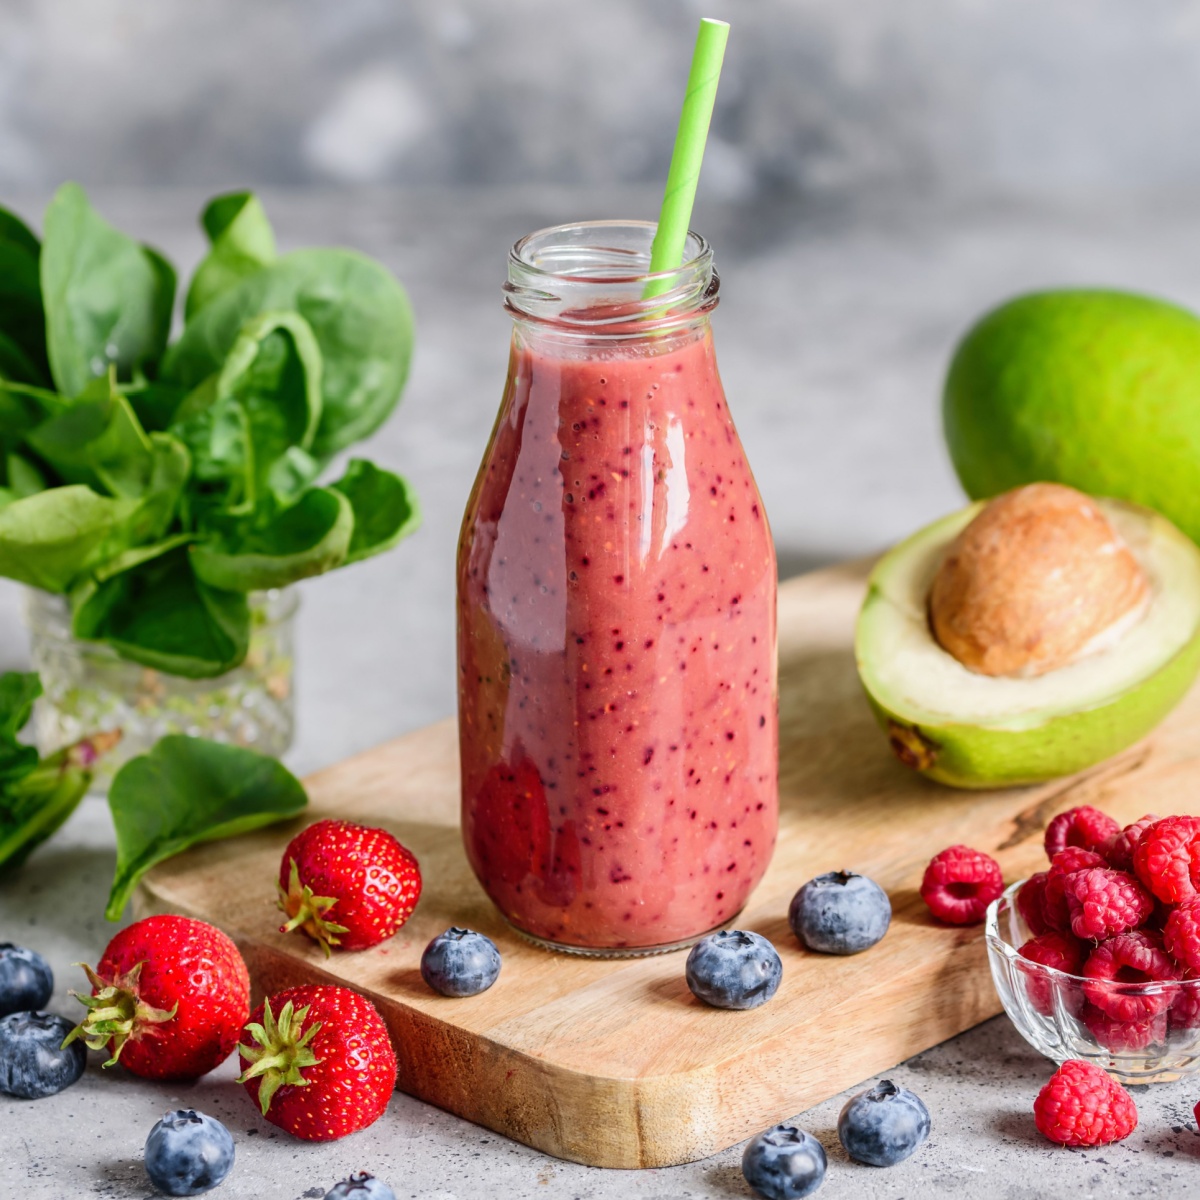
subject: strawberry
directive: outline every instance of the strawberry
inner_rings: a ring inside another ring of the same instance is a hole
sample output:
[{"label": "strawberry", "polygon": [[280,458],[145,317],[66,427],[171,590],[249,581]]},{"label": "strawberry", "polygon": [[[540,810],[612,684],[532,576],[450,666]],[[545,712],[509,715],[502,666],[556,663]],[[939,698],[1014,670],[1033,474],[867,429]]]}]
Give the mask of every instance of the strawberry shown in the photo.
[{"label": "strawberry", "polygon": [[289,917],[281,933],[300,928],[321,945],[328,957],[332,945],[345,950],[365,949],[394,935],[413,912],[421,892],[421,876],[416,858],[388,831],[344,821],[326,819],[307,827],[288,844],[280,866],[278,907]]},{"label": "strawberry", "polygon": [[246,966],[234,942],[221,931],[199,920],[164,914],[140,920],[114,936],[95,970],[83,966],[93,990],[89,997],[74,993],[88,1009],[87,1017],[68,1035],[67,1043],[81,1037],[92,1050],[108,1049],[111,1056],[105,1067],[120,1061],[132,1073],[151,1079],[192,1080],[210,1072],[226,1059],[237,1044],[249,1012],[249,979]]},{"label": "strawberry", "polygon": [[307,985],[288,989],[268,998],[246,1026],[247,1043],[239,1046],[243,1072],[239,1079],[268,1121],[299,1138],[312,1141],[332,1141],[371,1125],[384,1111],[395,1087],[397,1064],[385,1024],[370,1001],[349,989],[335,986]]}]

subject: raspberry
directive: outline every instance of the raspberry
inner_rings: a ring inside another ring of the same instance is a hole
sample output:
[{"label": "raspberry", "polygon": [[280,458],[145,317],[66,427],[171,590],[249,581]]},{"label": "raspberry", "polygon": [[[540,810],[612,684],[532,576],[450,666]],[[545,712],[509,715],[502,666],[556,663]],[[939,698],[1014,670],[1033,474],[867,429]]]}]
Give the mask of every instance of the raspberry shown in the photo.
[{"label": "raspberry", "polygon": [[1046,921],[1052,928],[1064,931],[1070,930],[1070,917],[1065,894],[1065,882],[1068,876],[1078,871],[1095,867],[1104,867],[1108,864],[1103,857],[1095,852],[1078,847],[1068,847],[1054,856],[1048,872],[1043,902],[1043,911]]},{"label": "raspberry", "polygon": [[1079,938],[1101,939],[1137,927],[1154,909],[1154,900],[1135,878],[1125,873],[1106,868],[1090,868],[1066,876],[1063,881],[1072,931]]},{"label": "raspberry", "polygon": [[1035,1122],[1039,1131],[1051,1141],[1070,1146],[1091,1146],[1109,1143],[1127,1137],[1137,1127],[1137,1112],[1133,1099],[1125,1089],[1095,1064],[1075,1059],[1064,1062],[1039,1093],[1034,1103]]},{"label": "raspberry", "polygon": [[[1070,934],[1051,931],[1028,940],[1020,947],[1019,954],[1032,962],[1072,975],[1078,975],[1083,959],[1083,945]],[[1024,971],[1026,995],[1034,1009],[1045,1016],[1054,1012],[1054,997],[1057,983],[1064,998],[1077,986],[1070,981],[1058,981],[1042,972]]]},{"label": "raspberry", "polygon": [[1158,1013],[1136,1021],[1121,1021],[1091,1004],[1086,1004],[1080,1018],[1092,1036],[1099,1045],[1113,1053],[1133,1053],[1145,1050],[1152,1043],[1160,1045],[1164,1044],[1167,1036],[1168,1018],[1166,1013]]},{"label": "raspberry", "polygon": [[1181,972],[1165,951],[1162,940],[1155,935],[1139,931],[1130,931],[1113,937],[1094,948],[1083,967],[1081,974],[1090,981],[1083,985],[1083,991],[1093,1005],[1118,1021],[1127,1022],[1142,1020],[1165,1011],[1176,997],[1177,989],[1167,988],[1157,991],[1127,990],[1124,985],[1136,985],[1159,981],[1175,981],[1181,979]]},{"label": "raspberry", "polygon": [[1185,971],[1176,996],[1168,1015],[1169,1024],[1172,1029],[1194,1030],[1200,1023],[1200,977],[1190,971]]},{"label": "raspberry", "polygon": [[934,916],[948,923],[960,925],[978,923],[983,920],[988,905],[1002,894],[1004,886],[1000,867],[989,855],[962,845],[954,845],[936,855],[926,868],[920,890],[920,894]]},{"label": "raspberry", "polygon": [[1167,917],[1163,930],[1163,939],[1167,950],[1180,965],[1195,970],[1200,970],[1200,897],[1182,903],[1172,910]]},{"label": "raspberry", "polygon": [[1134,852],[1134,870],[1146,887],[1165,903],[1176,904],[1198,895],[1197,883],[1200,879],[1200,819],[1189,816],[1169,816],[1153,823],[1143,833]]},{"label": "raspberry", "polygon": [[1103,852],[1111,867],[1122,870],[1133,871],[1133,853],[1145,830],[1160,818],[1152,814],[1149,814],[1127,826],[1108,843]]},{"label": "raspberry", "polygon": [[1077,871],[1097,867],[1105,867],[1109,865],[1108,860],[1098,852],[1080,847],[1068,846],[1051,857],[1048,874],[1063,876],[1072,874]]},{"label": "raspberry", "polygon": [[1121,828],[1114,819],[1091,806],[1083,805],[1069,810],[1056,816],[1047,826],[1044,842],[1047,856],[1052,859],[1058,853],[1069,846],[1080,847],[1102,853],[1109,841],[1121,833]]},{"label": "raspberry", "polygon": [[1045,897],[1048,872],[1038,872],[1027,879],[1016,895],[1016,906],[1028,929],[1036,937],[1052,931],[1053,927],[1048,920],[1045,909]]}]

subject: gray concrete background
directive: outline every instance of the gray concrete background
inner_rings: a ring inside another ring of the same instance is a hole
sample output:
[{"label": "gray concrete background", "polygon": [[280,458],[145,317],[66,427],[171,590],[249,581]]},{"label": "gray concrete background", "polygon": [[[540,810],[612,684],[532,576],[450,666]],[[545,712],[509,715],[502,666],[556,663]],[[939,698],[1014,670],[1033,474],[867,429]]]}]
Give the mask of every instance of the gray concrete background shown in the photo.
[{"label": "gray concrete background", "polygon": [[[425,527],[392,555],[304,584],[299,663],[299,737],[289,762],[305,772],[446,714],[453,708],[453,552],[458,520],[500,396],[508,329],[499,294],[507,245],[531,228],[575,218],[654,215],[698,5],[684,0],[413,0],[269,0],[158,4],[134,0],[0,0],[0,200],[33,219],[62,178],[81,178],[108,219],[163,248],[186,270],[203,252],[195,216],[208,193],[249,183],[262,187],[283,247],[341,242],[381,258],[409,287],[420,323],[413,375],[401,409],[364,450],[414,479],[425,509]],[[982,308],[1019,289],[1062,283],[1118,284],[1200,304],[1200,166],[1193,115],[1200,110],[1200,4],[1189,0],[855,0],[763,0],[714,3],[702,8],[735,24],[695,223],[713,241],[724,284],[716,341],[729,399],[764,493],[786,574],[879,548],[962,501],[941,445],[936,408],[940,381],[953,340]],[[365,1166],[421,1200],[746,1197],[734,1150],[689,1167],[641,1173],[598,1172],[552,1160],[401,1096],[372,1130],[328,1147],[297,1144],[257,1119],[225,1069],[185,1090],[103,1075],[94,1064],[78,1088],[37,1105],[0,1099],[0,1197],[147,1197],[139,1155],[146,1131],[166,1107],[196,1103],[228,1121],[238,1140],[238,1168],[218,1194],[280,1200],[320,1196],[336,1177]],[[890,1073],[922,1094],[935,1118],[932,1142],[905,1166],[882,1172],[847,1164],[833,1137],[838,1098],[800,1118],[830,1148],[829,1198],[1182,1196],[1197,1188],[1200,1141],[1190,1115],[1200,1083],[1158,1088],[1137,1096],[1143,1125],[1126,1144],[1090,1153],[1051,1151],[1033,1130],[1029,1104],[1051,1069],[1000,1019],[951,1041]],[[71,1011],[65,989],[83,982],[70,963],[96,958],[111,932],[99,916],[114,861],[105,808],[92,800],[19,874],[0,881],[0,936],[42,948],[59,974],[55,1008]],[[0,670],[27,663],[17,589],[0,583]]]},{"label": "gray concrete background", "polygon": [[1122,190],[1200,182],[1200,159],[1189,151],[1200,94],[1200,4],[1191,0],[923,0],[520,0],[174,0],[5,0],[0,6],[0,186],[56,185],[63,177],[117,185],[389,183],[444,184],[648,182],[662,179],[695,23],[702,12],[734,24],[704,183],[711,195],[749,197],[784,185],[837,193],[899,187],[975,193]]}]

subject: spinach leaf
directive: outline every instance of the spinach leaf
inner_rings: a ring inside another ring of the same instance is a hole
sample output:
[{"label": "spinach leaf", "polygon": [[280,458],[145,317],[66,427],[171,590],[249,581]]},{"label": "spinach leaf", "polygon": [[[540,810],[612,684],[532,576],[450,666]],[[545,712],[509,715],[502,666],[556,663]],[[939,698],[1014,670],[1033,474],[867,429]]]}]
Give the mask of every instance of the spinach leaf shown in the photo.
[{"label": "spinach leaf", "polygon": [[190,448],[195,465],[194,476],[203,485],[201,510],[222,507],[248,514],[272,489],[278,463],[290,458],[294,461],[280,469],[285,481],[296,474],[295,450],[305,454],[319,422],[321,362],[318,346],[306,322],[295,313],[269,313],[250,321],[234,344],[221,371],[197,386],[178,409],[171,428]]},{"label": "spinach leaf", "polygon": [[193,275],[185,303],[185,319],[190,321],[201,308],[243,278],[275,260],[276,252],[274,233],[258,198],[252,192],[238,192],[215,197],[205,208],[201,220],[212,247]]},{"label": "spinach leaf", "polygon": [[249,425],[245,411],[232,396],[218,397],[216,387],[218,377],[212,376],[190,393],[177,412],[169,431],[188,448],[192,465],[192,480],[204,501],[200,508],[236,508],[247,503],[253,492]]},{"label": "spinach leaf", "polygon": [[93,377],[104,374],[112,363],[122,379],[128,379],[137,365],[158,360],[163,350],[169,324],[173,271],[168,278],[162,259],[111,227],[91,207],[82,188],[68,183],[58,190],[46,212],[44,241],[40,258],[40,282],[46,320],[47,350],[52,377],[62,393],[77,396]]},{"label": "spinach leaf", "polygon": [[163,537],[178,515],[190,470],[190,456],[185,446],[171,435],[153,432],[149,436],[150,452],[148,472],[141,487],[137,506],[126,523],[127,540],[134,544]]},{"label": "spinach leaf", "polygon": [[142,249],[155,273],[157,285],[154,296],[154,315],[153,345],[157,348],[155,353],[139,361],[135,366],[156,372],[158,359],[165,349],[170,335],[177,283],[177,277],[174,267],[159,251],[148,245],[142,245]]},{"label": "spinach leaf", "polygon": [[[137,545],[107,560],[92,572],[93,582],[99,584],[152,560],[158,558],[179,547],[185,547],[193,541],[195,535],[190,533],[177,533],[156,541]],[[91,589],[86,584],[76,591],[76,599],[81,602],[85,598],[91,595]]]},{"label": "spinach leaf", "polygon": [[[194,575],[185,547],[175,546],[118,574],[84,584],[73,595],[73,633],[82,639],[105,642],[129,660],[187,678],[211,678],[231,669],[244,659],[249,639],[249,612],[245,595],[212,588]],[[0,523],[10,510],[0,511]]]},{"label": "spinach leaf", "polygon": [[20,864],[36,846],[50,836],[72,813],[91,782],[90,764],[119,740],[120,734],[99,734],[40,761],[36,748],[17,742],[17,735],[31,717],[33,703],[42,692],[37,674],[8,673],[0,677],[0,868],[12,868]]},{"label": "spinach leaf", "polygon": [[0,205],[0,241],[9,242],[24,249],[36,257],[40,250],[40,245],[36,236],[22,219],[4,207]]},{"label": "spinach leaf", "polygon": [[187,393],[186,389],[157,381],[125,386],[122,390],[137,416],[144,430],[148,432],[164,432],[168,430]]},{"label": "spinach leaf", "polygon": [[298,580],[330,570],[345,561],[353,533],[354,515],[348,498],[330,488],[311,488],[293,504],[273,516],[234,523],[214,539],[194,545],[190,551],[192,564],[198,578],[214,587],[244,592],[283,587]]},{"label": "spinach leaf", "polygon": [[25,442],[65,483],[84,484],[102,491],[99,476],[91,459],[90,448],[105,432],[113,418],[113,403],[107,376],[92,381],[78,397],[56,410],[43,422],[27,433]]},{"label": "spinach leaf", "polygon": [[22,498],[33,495],[44,490],[46,486],[44,478],[36,466],[18,452],[11,451],[5,456],[4,469],[6,485],[16,498]]},{"label": "spinach leaf", "polygon": [[298,250],[245,277],[197,311],[163,363],[163,378],[194,388],[219,369],[248,319],[270,311],[289,310],[299,313],[312,328],[323,360],[321,421],[311,448],[315,458],[326,458],[374,431],[396,406],[407,376],[413,334],[411,308],[402,286],[384,267],[354,252],[340,249]]},{"label": "spinach leaf", "polygon": [[63,401],[57,394],[38,387],[0,380],[0,436],[21,436],[63,410]]},{"label": "spinach leaf", "polygon": [[[7,380],[37,384],[44,382],[45,374],[36,367],[17,343],[4,333],[0,333],[0,380]],[[0,247],[0,259],[2,259],[2,247]],[[0,262],[0,271],[4,270]]]},{"label": "spinach leaf", "polygon": [[20,731],[30,719],[34,703],[43,691],[37,673],[8,672],[0,677],[0,794],[13,783],[27,775],[37,765],[39,758],[36,748],[20,743],[17,738]]},{"label": "spinach leaf", "polygon": [[0,510],[0,575],[50,592],[65,593],[92,567],[124,547],[122,525],[138,507],[135,501],[105,497],[80,484],[53,488],[16,500]]},{"label": "spinach leaf", "polygon": [[319,475],[322,466],[310,454],[295,445],[288,448],[284,455],[273,464],[267,479],[269,499],[282,507],[292,503]]},{"label": "spinach leaf", "polygon": [[264,494],[270,471],[292,446],[308,451],[317,430],[321,411],[321,360],[319,347],[307,322],[294,313],[268,313],[249,321],[230,351],[216,383],[218,397],[233,397],[245,412],[252,461],[249,474],[253,488],[251,499],[254,503]]},{"label": "spinach leaf", "polygon": [[31,717],[34,703],[43,691],[37,673],[8,672],[0,676],[0,739],[14,739]]},{"label": "spinach leaf", "polygon": [[149,482],[154,460],[153,445],[143,430],[128,400],[117,392],[111,395],[109,419],[103,431],[86,449],[97,475],[111,495],[137,498],[143,495]]},{"label": "spinach leaf", "polygon": [[129,760],[116,774],[108,797],[117,839],[117,865],[105,916],[118,921],[138,881],[148,869],[196,844],[238,835],[300,815],[308,803],[303,785],[279,762],[250,749],[177,735],[162,738],[149,753]]},{"label": "spinach leaf", "polygon": [[[36,237],[20,219],[7,210],[0,208],[0,327],[8,344],[0,368],[6,375],[33,383],[48,382],[44,311],[42,304],[39,271],[40,246]],[[19,363],[21,374],[9,374]]]},{"label": "spinach leaf", "polygon": [[68,483],[81,483],[114,495],[139,496],[144,489],[152,467],[152,446],[127,399],[117,390],[111,371],[105,376],[92,380],[79,396],[27,434],[25,442]]},{"label": "spinach leaf", "polygon": [[[56,832],[76,808],[91,784],[92,773],[86,764],[94,760],[95,753],[82,753],[82,746],[60,751],[39,762],[36,750],[31,747],[32,759],[27,761],[27,768],[0,783],[0,868],[12,869],[20,865],[35,848]],[[114,735],[109,735],[101,742],[104,748],[114,740]]]},{"label": "spinach leaf", "polygon": [[351,459],[343,478],[330,485],[349,499],[354,515],[354,528],[344,566],[392,548],[405,536],[415,530],[420,522],[420,513],[415,495],[405,480],[362,459]]}]

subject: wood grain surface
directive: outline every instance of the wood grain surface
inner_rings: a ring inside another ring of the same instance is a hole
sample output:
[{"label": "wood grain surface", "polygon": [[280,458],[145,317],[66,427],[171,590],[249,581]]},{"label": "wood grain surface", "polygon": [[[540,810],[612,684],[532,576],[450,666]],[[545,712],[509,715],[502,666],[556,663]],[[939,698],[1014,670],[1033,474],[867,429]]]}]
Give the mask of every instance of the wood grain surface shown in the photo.
[{"label": "wood grain surface", "polygon": [[[209,920],[234,936],[247,960],[258,995],[300,982],[342,982],[369,995],[388,1021],[395,1042],[402,1090],[552,1155],[587,1164],[631,1168],[677,1164],[713,1154],[999,1012],[979,928],[951,929],[934,925],[916,893],[925,864],[936,851],[960,841],[996,855],[1009,882],[1039,868],[1043,827],[1054,814],[1077,803],[1094,803],[1125,823],[1146,813],[1200,812],[1200,691],[1195,690],[1150,740],[1083,776],[1033,788],[970,794],[931,784],[895,762],[862,697],[853,663],[852,631],[868,568],[857,562],[796,578],[780,588],[781,808],[779,841],[771,868],[736,924],[771,938],[784,962],[778,995],[761,1009],[735,1013],[705,1007],[685,987],[682,953],[614,961],[556,955],[530,946],[508,930],[473,878],[460,845],[456,732],[451,720],[403,737],[308,778],[310,817],[338,815],[386,826],[417,854],[426,886],[416,914],[394,939],[375,949],[326,959],[307,938],[279,934],[273,887],[283,847],[302,822],[195,849],[153,870],[140,886],[137,911],[175,911]],[[800,949],[786,925],[787,905],[798,886],[820,872],[845,868],[868,874],[888,889],[894,908],[893,926],[878,947],[851,958],[818,956]],[[499,943],[504,963],[498,984],[479,997],[457,1001],[432,994],[418,975],[419,956],[429,939],[453,923],[479,929]]]}]

